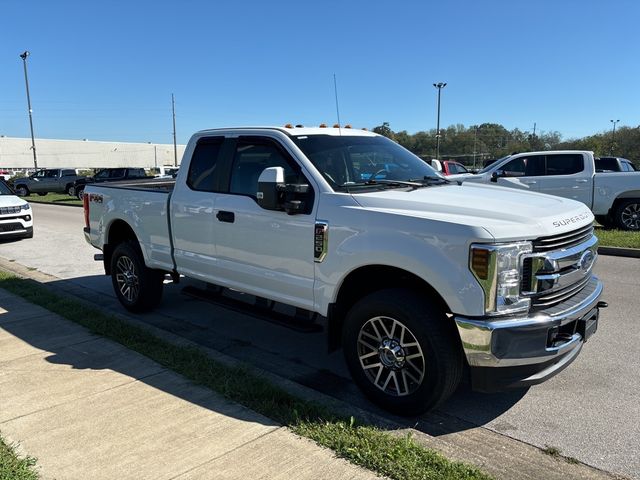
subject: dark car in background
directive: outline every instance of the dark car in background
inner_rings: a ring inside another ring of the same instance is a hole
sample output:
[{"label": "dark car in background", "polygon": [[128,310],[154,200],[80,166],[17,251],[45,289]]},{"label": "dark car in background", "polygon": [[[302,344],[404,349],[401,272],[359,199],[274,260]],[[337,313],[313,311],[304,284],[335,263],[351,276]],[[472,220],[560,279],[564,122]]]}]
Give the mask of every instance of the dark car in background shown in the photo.
[{"label": "dark car in background", "polygon": [[106,168],[99,171],[92,177],[83,177],[76,180],[68,193],[73,196],[77,196],[81,200],[84,193],[84,189],[87,184],[109,182],[147,178],[144,168]]},{"label": "dark car in background", "polygon": [[32,193],[36,193],[39,195],[45,195],[50,192],[64,193],[68,193],[77,179],[80,178],[77,174],[75,169],[59,168],[53,169],[42,169],[37,171],[28,177],[18,178],[13,182],[13,188],[19,196],[28,196]]}]

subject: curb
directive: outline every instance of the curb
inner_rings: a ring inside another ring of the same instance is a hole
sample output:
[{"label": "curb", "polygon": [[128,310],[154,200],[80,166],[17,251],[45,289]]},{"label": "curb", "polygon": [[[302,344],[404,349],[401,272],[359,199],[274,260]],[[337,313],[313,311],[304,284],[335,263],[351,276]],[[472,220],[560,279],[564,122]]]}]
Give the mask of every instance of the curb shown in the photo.
[{"label": "curb", "polygon": [[[451,460],[462,461],[476,466],[499,480],[518,478],[525,480],[536,480],[542,477],[551,480],[609,480],[626,478],[580,462],[574,464],[562,458],[551,457],[535,446],[488,429],[459,420],[465,426],[450,432],[443,430],[442,424],[449,416],[435,412],[430,416],[420,418],[419,422],[430,430],[439,432],[436,437],[410,427],[416,422],[384,417],[372,411],[363,409],[340,399],[330,396],[306,386],[230,356],[224,353],[191,341],[176,334],[144,322],[134,316],[109,309],[108,313],[132,325],[140,328],[172,344],[185,347],[196,348],[222,364],[230,366],[242,366],[257,375],[263,377],[284,390],[303,399],[325,405],[338,414],[346,417],[353,416],[358,417],[363,421],[401,437],[412,437],[423,446],[440,452]],[[61,296],[66,297],[95,308],[105,308],[85,297],[91,295],[90,291],[78,293],[84,287],[71,288],[49,284],[65,280],[0,258],[0,269],[10,272],[20,277],[34,280]]]},{"label": "curb", "polygon": [[635,258],[640,258],[640,249],[632,248],[613,247],[603,246],[598,246],[598,254],[605,255],[622,257]]},{"label": "curb", "polygon": [[37,204],[50,205],[66,207],[84,208],[83,207],[83,205],[68,204],[60,203],[49,202],[34,200],[27,200],[28,197],[19,197],[30,203]]}]

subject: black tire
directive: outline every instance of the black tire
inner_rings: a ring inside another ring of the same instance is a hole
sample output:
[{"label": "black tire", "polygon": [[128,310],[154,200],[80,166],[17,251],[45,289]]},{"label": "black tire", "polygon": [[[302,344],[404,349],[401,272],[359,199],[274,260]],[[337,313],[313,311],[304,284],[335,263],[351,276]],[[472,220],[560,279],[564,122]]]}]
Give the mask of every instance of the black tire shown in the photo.
[{"label": "black tire", "polygon": [[71,191],[73,188],[73,184],[72,184],[65,186],[65,194],[69,195],[73,195],[71,193]]},{"label": "black tire", "polygon": [[620,229],[632,231],[640,231],[640,199],[630,199],[620,203],[616,209],[615,216],[615,223]]},{"label": "black tire", "polygon": [[28,188],[24,185],[19,185],[15,187],[16,194],[19,196],[29,196],[30,194],[30,192]]},{"label": "black tire", "polygon": [[40,196],[45,196],[49,193],[47,192],[37,192],[37,195]]},{"label": "black tire", "polygon": [[610,229],[615,227],[615,223],[611,218],[609,215],[599,215],[595,217],[597,222],[601,225],[606,229]]},{"label": "black tire", "polygon": [[136,242],[130,241],[118,245],[114,250],[111,260],[111,275],[113,288],[119,301],[127,310],[138,313],[151,310],[161,302],[164,275],[161,271],[150,269],[145,266],[141,251]]},{"label": "black tire", "polygon": [[446,400],[456,389],[460,383],[463,371],[463,356],[459,341],[452,322],[439,307],[420,294],[404,289],[389,289],[372,293],[358,301],[347,314],[343,331],[343,346],[346,362],[355,382],[373,402],[394,413],[401,415],[415,415],[431,410]]},{"label": "black tire", "polygon": [[84,195],[84,188],[80,188],[76,190],[76,195],[79,200],[82,200]]}]

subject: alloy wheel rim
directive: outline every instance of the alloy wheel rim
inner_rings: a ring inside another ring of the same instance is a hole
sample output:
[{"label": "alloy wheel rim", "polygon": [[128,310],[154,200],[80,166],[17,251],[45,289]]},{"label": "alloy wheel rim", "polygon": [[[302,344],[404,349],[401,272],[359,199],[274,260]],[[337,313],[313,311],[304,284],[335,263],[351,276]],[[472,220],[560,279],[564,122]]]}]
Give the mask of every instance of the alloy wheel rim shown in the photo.
[{"label": "alloy wheel rim", "polygon": [[116,265],[116,280],[120,294],[129,302],[134,302],[137,298],[139,291],[139,281],[134,262],[128,257],[122,256],[118,258]]},{"label": "alloy wheel rim", "polygon": [[621,219],[623,224],[628,228],[634,230],[640,230],[640,203],[631,203],[624,208],[621,214]]},{"label": "alloy wheel rim", "polygon": [[402,397],[414,393],[420,386],[424,380],[426,364],[424,355],[421,347],[415,336],[407,326],[395,319],[383,316],[378,316],[370,319],[362,326],[358,335],[357,346],[357,352],[360,364],[368,380],[380,390],[389,395]]}]

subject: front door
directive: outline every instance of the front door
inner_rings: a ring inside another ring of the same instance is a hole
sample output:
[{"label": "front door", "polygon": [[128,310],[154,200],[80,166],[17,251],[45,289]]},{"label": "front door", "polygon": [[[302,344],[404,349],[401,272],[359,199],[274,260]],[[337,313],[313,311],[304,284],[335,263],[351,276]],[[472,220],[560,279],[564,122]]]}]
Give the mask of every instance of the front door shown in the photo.
[{"label": "front door", "polygon": [[[259,206],[256,200],[259,174],[267,167],[279,166],[285,168],[285,182],[290,183],[308,183],[302,174],[299,166],[279,142],[265,137],[240,137],[237,142],[229,177],[228,192],[217,194],[213,227],[213,238],[216,245],[216,261],[214,265],[213,282],[260,296],[310,310],[313,304],[314,260],[314,211],[312,203],[304,214],[289,215],[282,211],[265,210]],[[310,204],[314,196],[310,195]]]}]

